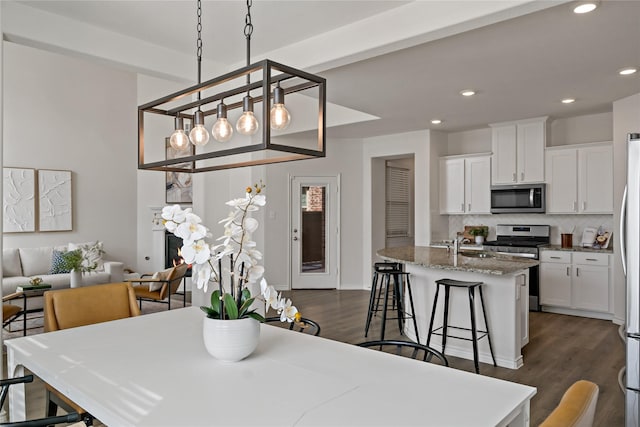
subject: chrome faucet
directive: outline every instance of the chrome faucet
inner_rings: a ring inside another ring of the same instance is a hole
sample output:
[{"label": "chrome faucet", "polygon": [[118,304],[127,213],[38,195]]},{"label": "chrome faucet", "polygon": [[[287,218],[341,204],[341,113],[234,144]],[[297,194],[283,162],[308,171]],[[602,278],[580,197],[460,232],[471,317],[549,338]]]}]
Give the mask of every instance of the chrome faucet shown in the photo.
[{"label": "chrome faucet", "polygon": [[463,233],[459,232],[456,235],[456,236],[453,241],[453,247],[454,255],[456,255],[459,253],[460,249],[460,245],[462,241],[464,238]]}]

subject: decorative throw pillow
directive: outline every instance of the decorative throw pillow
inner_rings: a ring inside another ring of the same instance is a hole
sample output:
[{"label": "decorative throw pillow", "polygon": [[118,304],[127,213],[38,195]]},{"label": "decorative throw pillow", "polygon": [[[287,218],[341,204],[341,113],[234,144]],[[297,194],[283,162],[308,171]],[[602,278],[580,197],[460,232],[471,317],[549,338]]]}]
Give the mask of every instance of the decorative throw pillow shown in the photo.
[{"label": "decorative throw pillow", "polygon": [[50,274],[57,274],[70,273],[69,269],[65,268],[63,256],[64,252],[56,250],[53,250],[52,254],[51,267]]},{"label": "decorative throw pillow", "polygon": [[92,242],[80,244],[69,243],[68,248],[70,250],[81,249],[83,256],[83,266],[87,268],[95,267],[95,271],[104,271],[104,265],[103,256],[105,252],[103,249],[103,242],[99,241],[95,241],[97,242]]},{"label": "decorative throw pillow", "polygon": [[[173,267],[153,274],[152,279],[163,280],[168,280],[174,268]],[[164,282],[150,282],[149,285],[149,290],[150,292],[154,292],[160,290],[164,284]]]}]

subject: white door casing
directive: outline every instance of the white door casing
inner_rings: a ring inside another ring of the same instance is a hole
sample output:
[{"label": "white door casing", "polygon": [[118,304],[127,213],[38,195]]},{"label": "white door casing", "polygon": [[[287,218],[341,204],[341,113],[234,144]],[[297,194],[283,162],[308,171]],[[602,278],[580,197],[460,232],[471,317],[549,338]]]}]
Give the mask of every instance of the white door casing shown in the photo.
[{"label": "white door casing", "polygon": [[[340,226],[339,222],[340,202],[339,192],[340,176],[290,176],[290,229],[289,247],[290,257],[290,284],[292,289],[330,289],[339,288],[339,263],[340,257],[339,250]],[[305,205],[307,194],[322,194],[324,191],[324,198],[323,207],[311,208],[308,200]],[[314,221],[311,217],[314,213],[324,217],[324,221]],[[324,222],[323,230],[317,227]],[[311,243],[304,239],[309,239]]]}]

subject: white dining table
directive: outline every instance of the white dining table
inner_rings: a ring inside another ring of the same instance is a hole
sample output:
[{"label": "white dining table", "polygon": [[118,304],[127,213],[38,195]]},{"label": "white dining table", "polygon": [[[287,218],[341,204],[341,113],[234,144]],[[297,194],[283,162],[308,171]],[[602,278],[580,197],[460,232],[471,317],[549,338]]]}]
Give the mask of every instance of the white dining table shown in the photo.
[{"label": "white dining table", "polygon": [[[254,353],[240,362],[224,363],[212,358],[205,349],[201,335],[204,313],[195,306],[76,328],[6,340],[9,375],[20,376],[27,369],[80,405],[107,426],[258,426],[344,426],[349,425],[424,426],[529,426],[529,402],[536,392],[535,388],[305,334],[262,324],[259,344]],[[13,385],[9,390],[10,416],[13,421],[25,419],[25,387]]]}]

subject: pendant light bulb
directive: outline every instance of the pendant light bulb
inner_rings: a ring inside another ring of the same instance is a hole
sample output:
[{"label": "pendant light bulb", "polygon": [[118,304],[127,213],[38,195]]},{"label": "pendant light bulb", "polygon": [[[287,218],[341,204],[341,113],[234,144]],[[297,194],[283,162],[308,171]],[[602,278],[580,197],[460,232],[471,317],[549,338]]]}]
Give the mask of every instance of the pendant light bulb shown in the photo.
[{"label": "pendant light bulb", "polygon": [[243,113],[236,123],[236,127],[237,131],[241,134],[250,136],[255,134],[258,130],[259,124],[253,113],[253,101],[251,97],[247,95],[243,100]]},{"label": "pendant light bulb", "polygon": [[179,152],[186,150],[189,144],[189,138],[185,132],[183,127],[183,118],[179,117],[175,117],[175,130],[172,134],[170,138],[170,144],[172,148]]},{"label": "pendant light bulb", "polygon": [[225,104],[221,102],[217,107],[217,120],[212,129],[212,135],[214,139],[220,142],[227,142],[232,138],[233,134],[233,126],[229,122],[227,118],[227,109]]},{"label": "pendant light bulb", "polygon": [[204,115],[201,110],[197,110],[194,115],[194,126],[191,130],[189,134],[189,138],[195,146],[203,146],[207,144],[209,140],[210,136],[208,131],[204,126]]},{"label": "pendant light bulb", "polygon": [[289,112],[286,108],[284,104],[284,90],[278,85],[274,90],[274,104],[270,112],[270,117],[271,129],[278,130],[285,130],[289,125],[291,118]]}]

